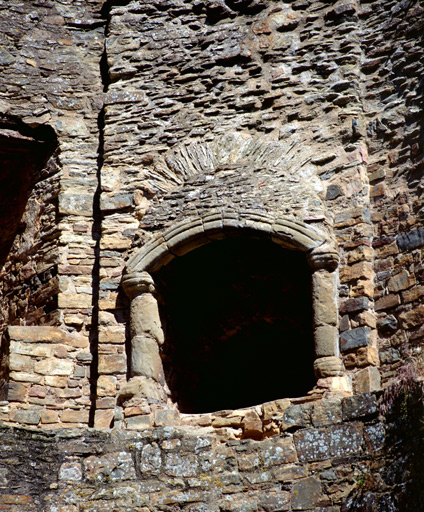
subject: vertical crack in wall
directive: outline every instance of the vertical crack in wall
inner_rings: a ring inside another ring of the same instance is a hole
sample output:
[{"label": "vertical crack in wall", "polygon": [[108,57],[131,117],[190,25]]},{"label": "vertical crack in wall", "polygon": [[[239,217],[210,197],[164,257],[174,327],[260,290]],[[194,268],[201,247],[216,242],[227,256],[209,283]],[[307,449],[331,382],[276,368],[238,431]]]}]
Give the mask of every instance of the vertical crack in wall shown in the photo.
[{"label": "vertical crack in wall", "polygon": [[[98,115],[98,121],[97,119],[99,141],[97,153],[97,186],[93,200],[93,217],[92,236],[95,241],[94,254],[94,263],[92,271],[92,318],[90,332],[89,336],[90,340],[90,348],[92,356],[92,361],[90,369],[90,391],[91,403],[89,417],[89,426],[93,427],[95,416],[97,396],[98,364],[99,320],[100,278],[100,245],[102,222],[100,203],[101,189],[101,176],[104,159],[104,139],[105,111],[104,100],[103,105]],[[105,21],[104,38],[104,49],[99,64],[99,68],[104,94],[107,92],[110,81],[107,59],[106,41],[109,26],[110,12],[110,3],[106,0],[101,12],[102,17]]]}]

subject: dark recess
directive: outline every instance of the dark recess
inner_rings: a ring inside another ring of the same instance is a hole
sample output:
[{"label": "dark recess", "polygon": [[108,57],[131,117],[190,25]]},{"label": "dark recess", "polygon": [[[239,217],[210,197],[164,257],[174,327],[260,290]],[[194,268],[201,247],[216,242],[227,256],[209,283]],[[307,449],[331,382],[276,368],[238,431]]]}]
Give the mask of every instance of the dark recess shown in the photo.
[{"label": "dark recess", "polygon": [[311,272],[302,253],[286,250],[268,240],[234,238],[211,243],[174,260],[159,271],[155,277],[163,301],[162,310],[166,339],[162,352],[166,380],[171,390],[173,399],[183,413],[199,413],[250,406],[279,398],[304,396],[316,384],[313,372],[314,349],[312,323]]},{"label": "dark recess", "polygon": [[56,170],[51,169],[46,165],[49,158],[54,152],[57,147],[57,141],[55,133],[51,127],[43,126],[32,128],[17,120],[0,116],[0,268],[2,267],[9,252],[15,236],[24,228],[20,223],[30,192],[36,183],[46,178]]}]

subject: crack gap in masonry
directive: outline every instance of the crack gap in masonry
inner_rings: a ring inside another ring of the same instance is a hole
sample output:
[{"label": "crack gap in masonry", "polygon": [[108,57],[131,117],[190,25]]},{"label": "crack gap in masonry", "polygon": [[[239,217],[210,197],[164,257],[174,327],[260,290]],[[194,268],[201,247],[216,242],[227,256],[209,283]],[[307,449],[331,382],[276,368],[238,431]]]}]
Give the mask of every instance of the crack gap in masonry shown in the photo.
[{"label": "crack gap in masonry", "polygon": [[[101,187],[101,173],[104,161],[104,138],[105,116],[105,108],[104,103],[98,115],[97,126],[98,124],[99,141],[97,153],[97,186],[93,200],[93,217],[92,236],[95,241],[94,252],[94,262],[92,272],[92,313],[91,326],[89,336],[92,359],[90,370],[90,391],[91,403],[89,415],[89,426],[94,426],[97,396],[98,366],[99,321],[100,276],[100,248],[101,228],[102,224],[100,203]],[[101,12],[102,16],[106,21],[104,35],[104,49],[99,64],[100,74],[103,86],[103,92],[106,93],[110,83],[107,59],[106,42],[110,19],[110,2],[106,2],[103,7]]]}]

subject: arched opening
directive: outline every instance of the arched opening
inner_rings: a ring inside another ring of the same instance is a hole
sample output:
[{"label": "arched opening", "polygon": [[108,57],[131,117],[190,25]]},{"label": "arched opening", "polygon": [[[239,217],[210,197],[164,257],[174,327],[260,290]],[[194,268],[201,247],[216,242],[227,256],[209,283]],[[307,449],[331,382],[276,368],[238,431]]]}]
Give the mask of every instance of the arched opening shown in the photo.
[{"label": "arched opening", "polygon": [[314,348],[312,317],[311,273],[304,253],[287,250],[269,240],[236,237],[212,242],[171,261],[153,275],[161,298],[162,323],[165,330],[165,342],[161,348],[165,376],[173,398],[183,413],[200,413],[245,407],[284,397],[303,396],[315,385],[313,368]]}]

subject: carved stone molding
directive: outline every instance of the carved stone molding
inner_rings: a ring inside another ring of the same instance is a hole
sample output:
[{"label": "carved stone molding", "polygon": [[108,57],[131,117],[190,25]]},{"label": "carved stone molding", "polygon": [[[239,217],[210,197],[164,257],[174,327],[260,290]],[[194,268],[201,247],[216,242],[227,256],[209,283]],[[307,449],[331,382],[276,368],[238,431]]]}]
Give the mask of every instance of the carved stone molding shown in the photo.
[{"label": "carved stone molding", "polygon": [[155,293],[155,288],[154,281],[150,274],[144,271],[140,272],[130,272],[124,275],[122,279],[122,285],[125,292],[128,297],[132,300],[139,295],[146,292],[151,293]]},{"label": "carved stone molding", "polygon": [[191,218],[175,224],[147,243],[128,260],[127,267],[127,272],[131,274],[145,271],[154,272],[177,256],[181,256],[196,248],[215,240],[242,234],[254,238],[267,238],[286,248],[311,254],[309,260],[313,268],[328,268],[332,270],[338,266],[338,255],[336,245],[332,240],[328,240],[328,235],[318,228],[314,228],[303,222],[278,214],[271,214],[267,215],[253,211],[223,211],[204,216]]}]

